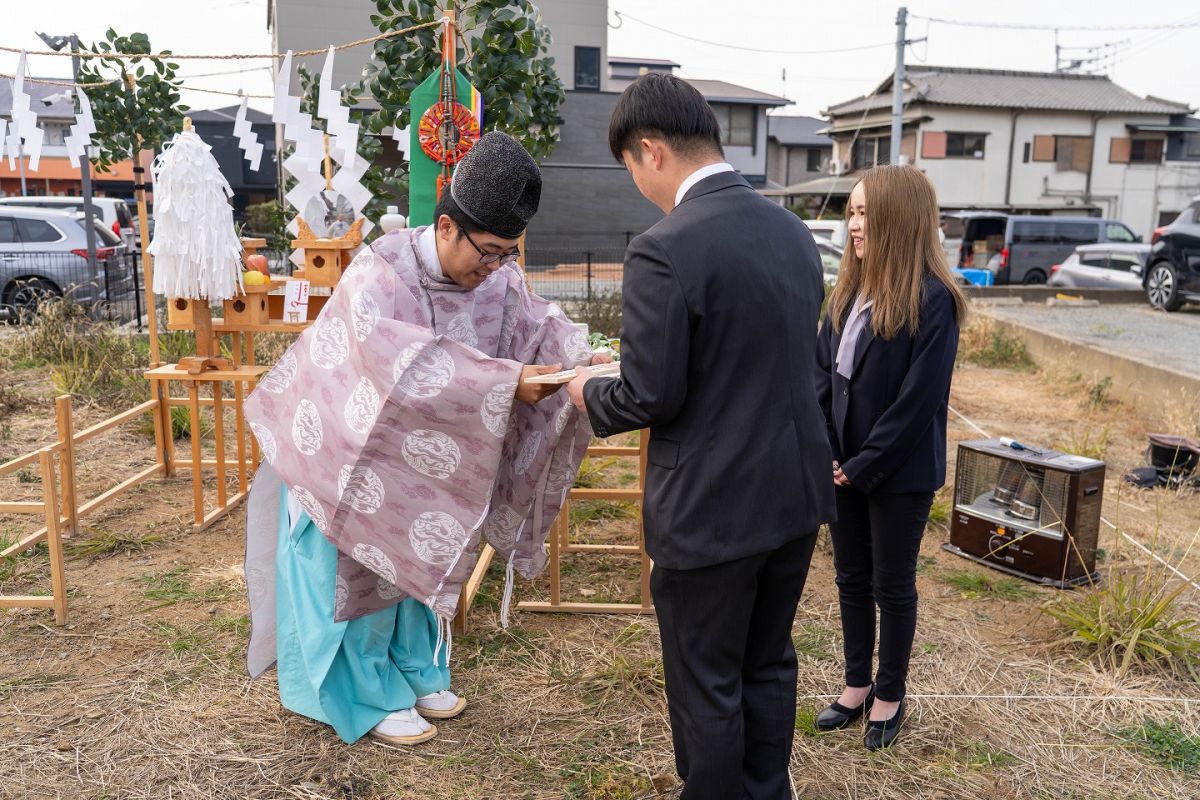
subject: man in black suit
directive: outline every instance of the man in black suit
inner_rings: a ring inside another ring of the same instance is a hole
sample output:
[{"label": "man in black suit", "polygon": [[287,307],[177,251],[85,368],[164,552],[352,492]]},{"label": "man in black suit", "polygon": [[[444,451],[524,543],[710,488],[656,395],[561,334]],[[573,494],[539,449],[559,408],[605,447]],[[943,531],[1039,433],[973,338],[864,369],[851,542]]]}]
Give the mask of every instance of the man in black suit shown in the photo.
[{"label": "man in black suit", "polygon": [[810,366],[823,294],[820,259],[811,234],[795,215],[761,197],[724,160],[718,124],[710,107],[693,87],[671,75],[651,74],[637,79],[620,97],[609,125],[610,150],[628,169],[639,191],[668,215],[629,244],[624,270],[621,376],[614,379],[578,377],[567,388],[599,437],[650,427],[644,508],[646,547],[655,564],[651,587],[660,626],[667,694],[678,771],[686,799],[791,798],[788,769],[794,726],[797,663],[790,634],[819,525],[835,516],[830,452]]}]

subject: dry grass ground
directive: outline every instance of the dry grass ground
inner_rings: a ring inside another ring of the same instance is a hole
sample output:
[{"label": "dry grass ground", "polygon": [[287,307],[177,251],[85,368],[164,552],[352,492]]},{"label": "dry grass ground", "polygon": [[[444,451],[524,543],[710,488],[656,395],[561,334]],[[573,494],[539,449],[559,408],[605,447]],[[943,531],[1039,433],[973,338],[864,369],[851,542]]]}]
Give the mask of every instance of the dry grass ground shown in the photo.
[{"label": "dry grass ground", "polygon": [[[87,521],[66,574],[71,590],[71,624],[60,630],[43,610],[0,611],[0,798],[560,798],[628,799],[653,796],[676,785],[665,709],[657,629],[653,618],[516,614],[510,630],[498,629],[502,573],[494,566],[472,614],[470,634],[454,638],[454,687],[471,701],[463,717],[440,725],[440,737],[416,749],[391,749],[366,740],[348,748],[325,726],[282,710],[272,674],[248,682],[242,664],[248,624],[240,570],[244,519],[237,513],[202,533],[190,529],[190,486],[185,478],[150,484]],[[1118,679],[1059,642],[1063,634],[1038,609],[1056,593],[979,568],[940,550],[946,528],[931,523],[923,546],[918,580],[922,601],[910,683],[911,717],[902,741],[893,751],[867,755],[854,732],[815,736],[811,718],[840,687],[840,635],[829,542],[819,545],[794,631],[800,662],[800,705],[791,771],[800,798],[1181,798],[1200,797],[1200,691],[1196,683],[1155,670],[1136,670]],[[1120,474],[1141,462],[1147,427],[1132,409],[1106,403],[1095,386],[1066,377],[964,363],[955,377],[953,405],[987,432],[1043,445],[1106,440],[1105,517],[1190,576],[1200,576],[1200,496],[1120,488]],[[50,386],[42,370],[10,368],[0,380],[34,402],[20,409],[0,408],[0,461],[53,440]],[[638,588],[634,557],[573,554],[564,563],[564,600],[634,600]],[[147,462],[152,442],[134,426],[81,457],[88,487],[97,488]],[[574,536],[591,541],[630,540],[637,523],[630,510],[576,506]],[[1152,559],[1104,526],[1102,570],[1144,571],[1155,566]],[[36,556],[0,564],[0,592],[44,585],[44,558]],[[599,465],[592,481],[617,485],[636,479],[628,464]],[[37,486],[13,480],[0,483],[0,497],[13,500]],[[546,596],[545,580],[518,586],[518,600]],[[1200,589],[1182,594],[1182,612],[1199,617]],[[952,441],[979,436],[963,420],[951,417]],[[1154,724],[1140,748],[1129,742],[1148,719]],[[0,516],[0,534],[12,537],[18,520]],[[80,422],[105,416],[83,408]]]}]

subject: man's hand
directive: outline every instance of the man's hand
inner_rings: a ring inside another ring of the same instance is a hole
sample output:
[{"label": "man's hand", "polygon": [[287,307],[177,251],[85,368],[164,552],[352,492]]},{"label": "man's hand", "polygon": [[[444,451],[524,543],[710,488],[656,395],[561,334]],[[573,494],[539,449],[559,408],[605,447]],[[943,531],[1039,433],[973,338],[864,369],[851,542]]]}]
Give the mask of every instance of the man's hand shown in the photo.
[{"label": "man's hand", "polygon": [[[586,417],[587,409],[583,394],[583,389],[586,382],[594,377],[589,368],[580,366],[577,370],[577,377],[567,384],[568,394],[573,405]],[[611,363],[612,359],[604,355],[597,355],[593,357],[592,364]],[[601,362],[597,359],[608,359]]]},{"label": "man's hand", "polygon": [[606,353],[597,353],[592,358],[590,362],[591,367],[596,365],[614,363],[614,360],[612,356]]},{"label": "man's hand", "polygon": [[563,384],[530,384],[525,381],[532,376],[551,374],[562,370],[562,364],[553,365],[526,365],[522,367],[520,380],[515,393],[515,399],[533,405],[561,389]]}]

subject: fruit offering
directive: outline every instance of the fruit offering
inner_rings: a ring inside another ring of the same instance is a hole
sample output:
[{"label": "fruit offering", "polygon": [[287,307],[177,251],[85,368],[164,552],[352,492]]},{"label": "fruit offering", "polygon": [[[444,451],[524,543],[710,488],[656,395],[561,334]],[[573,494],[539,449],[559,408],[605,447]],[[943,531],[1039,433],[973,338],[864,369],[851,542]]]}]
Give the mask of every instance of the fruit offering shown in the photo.
[{"label": "fruit offering", "polygon": [[246,259],[246,265],[249,271],[257,271],[265,275],[269,275],[269,269],[267,257],[258,253],[250,255]]}]

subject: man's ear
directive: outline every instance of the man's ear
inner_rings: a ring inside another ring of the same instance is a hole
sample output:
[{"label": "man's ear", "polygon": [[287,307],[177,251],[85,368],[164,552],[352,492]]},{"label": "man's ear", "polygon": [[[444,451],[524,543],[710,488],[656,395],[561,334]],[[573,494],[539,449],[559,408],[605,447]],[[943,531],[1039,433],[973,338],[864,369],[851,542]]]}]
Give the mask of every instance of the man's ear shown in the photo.
[{"label": "man's ear", "polygon": [[455,227],[453,220],[447,214],[441,214],[436,222],[436,230],[439,237],[448,242],[452,240]]}]

